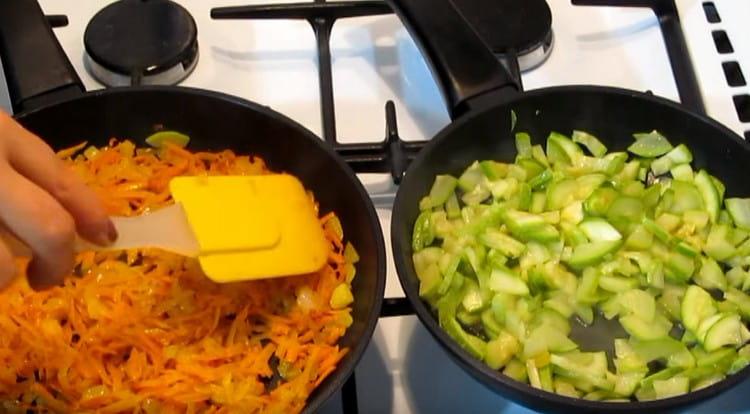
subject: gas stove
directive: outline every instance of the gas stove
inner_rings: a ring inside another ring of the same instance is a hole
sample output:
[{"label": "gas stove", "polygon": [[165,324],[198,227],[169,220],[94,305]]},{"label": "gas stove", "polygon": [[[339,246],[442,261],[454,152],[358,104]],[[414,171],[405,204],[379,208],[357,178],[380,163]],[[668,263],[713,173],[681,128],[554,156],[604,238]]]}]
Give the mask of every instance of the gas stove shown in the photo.
[{"label": "gas stove", "polygon": [[[219,0],[180,0],[177,14],[185,23],[184,31],[169,36],[182,46],[176,53],[181,58],[125,67],[97,46],[107,35],[107,20],[121,15],[105,15],[103,2],[92,0],[69,2],[39,0],[46,14],[67,16],[68,24],[54,31],[88,90],[129,83],[173,83],[223,92],[266,105],[290,117],[337,146],[359,171],[383,171],[360,174],[378,209],[388,251],[392,195],[396,188],[388,162],[369,164],[357,156],[383,147],[383,137],[400,138],[407,157],[450,121],[442,96],[419,50],[398,19],[381,2],[358,1],[359,12],[333,5],[328,12],[349,17],[330,21],[299,18],[309,15],[283,7],[285,2],[273,1],[273,6],[245,11],[251,19],[223,20],[219,17],[238,17],[238,10],[210,10],[224,6],[268,4],[269,0],[255,1]],[[750,2],[739,0],[663,0],[641,1],[573,0],[582,4],[618,3],[618,7],[576,6],[568,0],[550,0],[514,19],[533,26],[535,31],[512,45],[503,44],[509,34],[477,29],[502,61],[509,49],[519,57],[520,78],[526,90],[556,85],[596,84],[648,91],[705,112],[746,138],[750,136],[750,28]],[[351,380],[322,410],[326,413],[492,412],[521,413],[531,412],[490,392],[455,365],[407,308],[392,260],[389,256],[386,292],[387,303],[370,345]],[[687,412],[745,412],[743,394],[750,391],[748,382],[716,399],[693,408]],[[0,107],[10,107],[0,71]],[[621,7],[627,3],[652,4],[654,9]],[[456,4],[477,5],[477,0],[455,0]],[[526,1],[488,2],[522,5]],[[484,17],[489,20],[505,14],[497,12]],[[318,58],[330,52],[330,64]],[[191,28],[196,29],[197,37],[191,38]]]}]

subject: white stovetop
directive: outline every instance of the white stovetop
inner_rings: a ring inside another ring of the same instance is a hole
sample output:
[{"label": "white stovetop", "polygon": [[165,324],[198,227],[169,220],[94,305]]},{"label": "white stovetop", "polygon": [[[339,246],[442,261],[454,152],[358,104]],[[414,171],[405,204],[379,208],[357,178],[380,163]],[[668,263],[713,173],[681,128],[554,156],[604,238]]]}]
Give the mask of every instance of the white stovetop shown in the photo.
[{"label": "white stovetop", "polygon": [[[396,17],[390,16],[347,19],[335,23],[332,40],[334,82],[338,135],[343,142],[382,140],[384,132],[384,104],[388,99],[395,101],[401,136],[408,141],[428,138],[450,122],[439,91],[416,47]],[[241,4],[282,3],[274,0],[177,0],[191,12],[198,25],[200,57],[196,70],[183,84],[233,94],[273,107],[320,135],[321,130],[314,36],[306,21],[214,21],[209,18],[210,7]],[[649,10],[616,8],[573,7],[568,0],[547,0],[552,9],[555,47],[547,63],[522,77],[526,89],[565,84],[598,84],[653,91],[657,95],[679,100],[656,17]],[[488,391],[453,364],[413,316],[381,319],[371,344],[357,370],[359,406],[361,413],[456,412],[529,412]],[[721,59],[715,52],[700,0],[676,0],[685,24],[690,47],[709,113],[740,134],[750,126],[739,122],[731,101],[731,93],[724,83],[720,65]],[[67,14],[71,25],[54,30],[88,89],[101,88],[83,68],[83,32],[88,19],[106,3],[95,0],[40,0],[47,14]],[[744,43],[733,41],[738,56],[744,56],[746,78],[750,77],[750,44],[746,22],[736,18],[737,13],[750,12],[747,0],[714,0],[727,26],[738,38],[744,30]],[[705,412],[736,411],[746,386],[724,399],[724,406],[701,406]],[[386,297],[403,297],[392,262],[389,258]],[[373,191],[392,191],[387,176],[369,175],[363,179]],[[390,210],[387,204],[378,207],[390,258]],[[340,413],[340,400],[335,396],[323,411],[327,413]],[[0,108],[8,103],[0,76]]]}]

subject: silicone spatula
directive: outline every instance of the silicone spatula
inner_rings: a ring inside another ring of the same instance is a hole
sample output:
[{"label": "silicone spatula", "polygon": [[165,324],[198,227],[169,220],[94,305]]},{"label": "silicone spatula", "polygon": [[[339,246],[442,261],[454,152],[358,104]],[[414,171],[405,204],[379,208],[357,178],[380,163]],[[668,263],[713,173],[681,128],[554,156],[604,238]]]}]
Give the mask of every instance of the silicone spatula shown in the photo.
[{"label": "silicone spatula", "polygon": [[[325,264],[330,249],[317,216],[314,204],[297,178],[286,173],[254,176],[219,176],[177,177],[170,181],[170,191],[175,201],[173,205],[136,217],[111,217],[119,235],[115,244],[103,248],[78,239],[76,251],[97,250],[120,250],[138,248],[158,248],[183,255],[197,258],[203,271],[208,278],[220,283],[303,274],[317,271]],[[0,236],[17,256],[29,255],[29,249],[7,232]]]}]

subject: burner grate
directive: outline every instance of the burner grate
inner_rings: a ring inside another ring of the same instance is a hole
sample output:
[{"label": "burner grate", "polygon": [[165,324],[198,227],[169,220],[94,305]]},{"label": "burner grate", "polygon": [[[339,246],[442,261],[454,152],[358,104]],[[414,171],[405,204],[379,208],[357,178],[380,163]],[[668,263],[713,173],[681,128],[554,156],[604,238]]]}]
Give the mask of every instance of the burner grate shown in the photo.
[{"label": "burner grate", "polygon": [[395,184],[399,183],[409,164],[426,143],[412,141],[408,142],[401,139],[398,133],[395,106],[390,100],[385,106],[386,128],[386,138],[380,142],[360,144],[346,144],[339,141],[336,129],[335,107],[333,87],[332,60],[330,45],[331,32],[336,20],[342,18],[380,15],[392,13],[390,7],[382,1],[349,1],[325,2],[325,0],[317,0],[312,3],[299,3],[225,7],[211,9],[211,17],[215,19],[284,19],[307,20],[315,34],[317,43],[322,127],[323,137],[345,160],[357,173],[390,173]]}]

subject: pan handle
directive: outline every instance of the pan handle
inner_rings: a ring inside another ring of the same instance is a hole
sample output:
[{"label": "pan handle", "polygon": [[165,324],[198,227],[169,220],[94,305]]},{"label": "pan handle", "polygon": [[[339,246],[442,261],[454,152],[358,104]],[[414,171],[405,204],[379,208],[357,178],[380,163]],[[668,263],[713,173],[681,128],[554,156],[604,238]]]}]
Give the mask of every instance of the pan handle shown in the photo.
[{"label": "pan handle", "polygon": [[34,108],[50,102],[81,94],[86,90],[54,34],[45,16],[36,0],[0,0],[0,56],[13,109],[16,113]]},{"label": "pan handle", "polygon": [[434,76],[441,85],[452,118],[456,118],[471,109],[480,106],[490,98],[495,98],[499,94],[511,95],[520,91],[520,86],[499,61],[476,32],[471,27],[450,0],[388,0],[390,4],[417,43],[431,65]]}]

